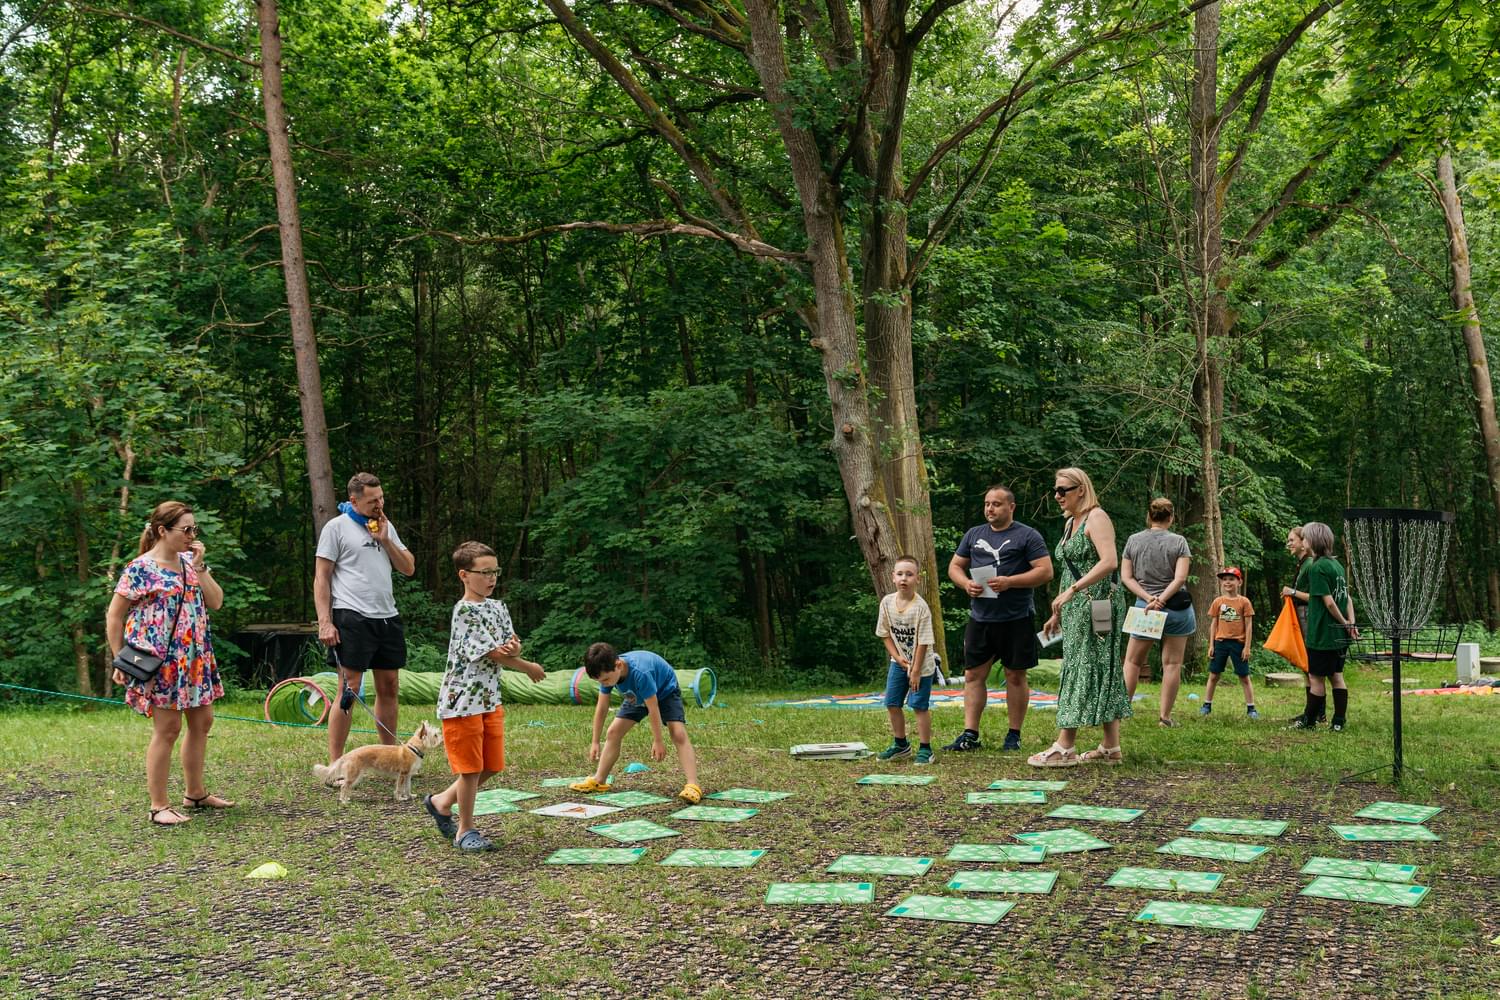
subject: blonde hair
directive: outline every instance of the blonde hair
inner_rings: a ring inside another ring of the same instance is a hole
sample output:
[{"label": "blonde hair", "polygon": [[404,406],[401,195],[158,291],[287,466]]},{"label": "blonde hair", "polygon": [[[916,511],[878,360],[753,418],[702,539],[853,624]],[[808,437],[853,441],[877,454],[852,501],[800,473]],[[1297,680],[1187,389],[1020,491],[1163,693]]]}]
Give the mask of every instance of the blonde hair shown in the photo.
[{"label": "blonde hair", "polygon": [[1067,467],[1056,471],[1055,476],[1064,480],[1070,485],[1081,487],[1082,512],[1086,513],[1093,508],[1099,506],[1099,501],[1090,477],[1082,469],[1075,467]]},{"label": "blonde hair", "polygon": [[148,517],[147,523],[140,538],[138,554],[144,555],[156,544],[157,540],[179,520],[187,514],[193,513],[193,509],[185,503],[178,501],[164,501],[156,506]]}]

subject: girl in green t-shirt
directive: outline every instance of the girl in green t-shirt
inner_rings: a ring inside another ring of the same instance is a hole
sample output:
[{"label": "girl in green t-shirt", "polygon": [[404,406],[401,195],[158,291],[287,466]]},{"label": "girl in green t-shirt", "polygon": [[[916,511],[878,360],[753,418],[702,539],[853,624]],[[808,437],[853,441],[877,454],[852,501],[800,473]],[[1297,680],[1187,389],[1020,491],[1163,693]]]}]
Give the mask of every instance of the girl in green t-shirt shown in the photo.
[{"label": "girl in green t-shirt", "polygon": [[1308,609],[1305,641],[1308,654],[1308,690],[1305,712],[1291,723],[1293,728],[1314,729],[1326,705],[1326,682],[1331,681],[1334,709],[1330,727],[1335,732],[1343,731],[1346,720],[1348,693],[1343,674],[1345,650],[1351,639],[1358,637],[1352,600],[1349,596],[1344,568],[1333,556],[1333,531],[1326,523],[1311,522],[1303,526],[1302,534],[1311,557],[1305,569]]}]

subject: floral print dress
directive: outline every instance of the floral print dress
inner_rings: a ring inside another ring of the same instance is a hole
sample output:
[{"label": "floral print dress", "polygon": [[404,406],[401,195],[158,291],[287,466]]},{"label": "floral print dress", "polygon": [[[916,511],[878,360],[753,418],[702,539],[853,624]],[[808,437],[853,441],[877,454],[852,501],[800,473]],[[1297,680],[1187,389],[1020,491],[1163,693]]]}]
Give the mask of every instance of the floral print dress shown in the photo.
[{"label": "floral print dress", "polygon": [[[144,554],[125,567],[114,591],[133,603],[123,628],[126,643],[164,657],[162,666],[150,681],[128,680],[125,702],[138,712],[149,717],[155,707],[183,710],[209,705],[224,693],[212,646],[207,612],[195,568],[189,562],[180,569],[168,569]],[[176,631],[169,641],[167,631],[177,615]]]},{"label": "floral print dress", "polygon": [[[1110,598],[1120,605],[1120,587],[1111,588],[1107,578],[1081,592],[1062,607],[1060,617],[1063,653],[1057,704],[1057,725],[1061,730],[1101,724],[1130,717],[1132,712],[1123,677],[1121,657],[1111,655],[1111,644],[1118,641],[1118,634],[1100,638],[1093,631],[1090,600]],[[1086,529],[1074,531],[1070,520],[1063,539],[1055,549],[1055,565],[1062,567],[1060,585],[1064,589],[1076,580],[1068,561],[1085,574],[1098,560],[1098,556]]]}]

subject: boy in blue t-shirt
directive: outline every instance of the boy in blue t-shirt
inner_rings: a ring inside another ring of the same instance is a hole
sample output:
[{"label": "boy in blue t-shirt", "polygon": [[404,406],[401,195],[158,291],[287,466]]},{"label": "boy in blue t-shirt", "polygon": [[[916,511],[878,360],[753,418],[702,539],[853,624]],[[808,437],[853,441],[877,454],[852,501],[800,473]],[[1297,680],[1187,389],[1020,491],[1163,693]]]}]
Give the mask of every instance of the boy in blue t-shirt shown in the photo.
[{"label": "boy in blue t-shirt", "polygon": [[[609,643],[598,642],[590,646],[584,658],[585,670],[600,686],[593,722],[589,759],[598,763],[595,775],[569,786],[574,791],[592,793],[609,791],[608,777],[619,756],[623,737],[637,722],[649,718],[652,730],[651,759],[661,762],[667,754],[661,730],[664,721],[676,749],[686,782],[678,797],[692,804],[700,803],[704,793],[698,783],[695,751],[687,735],[680,685],[671,665],[657,654],[642,649],[619,654]],[[610,694],[617,687],[623,695],[623,702],[601,745],[601,730],[610,706]]]}]

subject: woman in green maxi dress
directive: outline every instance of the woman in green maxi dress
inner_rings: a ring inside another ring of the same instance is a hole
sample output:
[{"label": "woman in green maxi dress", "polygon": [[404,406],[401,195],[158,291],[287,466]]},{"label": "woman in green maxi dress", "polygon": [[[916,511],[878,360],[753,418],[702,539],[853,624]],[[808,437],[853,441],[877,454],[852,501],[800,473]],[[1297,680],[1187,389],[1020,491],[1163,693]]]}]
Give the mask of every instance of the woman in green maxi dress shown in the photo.
[{"label": "woman in green maxi dress", "polygon": [[[1028,759],[1036,767],[1067,767],[1082,763],[1118,763],[1122,760],[1120,721],[1132,715],[1120,658],[1112,651],[1117,635],[1096,636],[1089,605],[1093,599],[1109,599],[1118,606],[1114,622],[1122,621],[1121,588],[1111,584],[1118,563],[1114,528],[1107,514],[1100,507],[1090,479],[1081,469],[1069,468],[1057,472],[1053,496],[1068,519],[1063,538],[1054,551],[1063,589],[1052,604],[1052,615],[1042,629],[1048,636],[1061,632],[1063,652],[1058,698],[1058,736],[1051,748]],[[1074,749],[1078,727],[1100,725],[1105,738],[1098,748],[1080,754]]]}]

